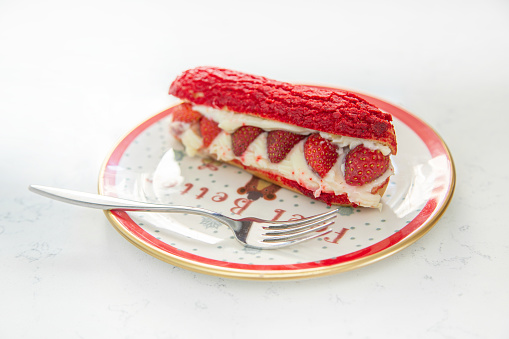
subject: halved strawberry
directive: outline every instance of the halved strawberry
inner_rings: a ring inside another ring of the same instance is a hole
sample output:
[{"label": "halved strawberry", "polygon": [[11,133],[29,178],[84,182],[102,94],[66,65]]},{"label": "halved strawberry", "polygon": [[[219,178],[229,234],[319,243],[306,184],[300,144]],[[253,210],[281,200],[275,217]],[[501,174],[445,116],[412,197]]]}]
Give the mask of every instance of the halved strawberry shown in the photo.
[{"label": "halved strawberry", "polygon": [[298,142],[302,140],[306,136],[281,130],[277,130],[273,131],[270,131],[267,136],[267,151],[269,159],[272,163],[278,163],[282,161]]},{"label": "halved strawberry", "polygon": [[312,169],[322,177],[324,177],[330,170],[337,160],[338,154],[337,152],[338,146],[334,144],[328,140],[323,138],[317,133],[316,133],[309,136],[306,141],[304,145],[304,152],[307,162]]},{"label": "halved strawberry", "polygon": [[374,180],[382,175],[388,169],[390,160],[389,156],[385,156],[378,150],[371,150],[361,145],[359,145],[349,152],[346,157],[345,164],[345,179],[347,184],[355,186],[361,186]]},{"label": "halved strawberry", "polygon": [[178,121],[190,123],[196,122],[200,120],[202,116],[199,112],[192,110],[192,105],[189,103],[183,103],[181,104],[173,107],[172,110],[173,121]]},{"label": "halved strawberry", "polygon": [[217,136],[222,130],[218,127],[218,123],[207,118],[203,117],[200,121],[200,132],[203,139],[203,147],[208,147],[211,143]]},{"label": "halved strawberry", "polygon": [[232,146],[233,152],[235,156],[241,156],[245,152],[248,147],[263,131],[261,128],[250,126],[243,126],[238,129],[232,134]]}]

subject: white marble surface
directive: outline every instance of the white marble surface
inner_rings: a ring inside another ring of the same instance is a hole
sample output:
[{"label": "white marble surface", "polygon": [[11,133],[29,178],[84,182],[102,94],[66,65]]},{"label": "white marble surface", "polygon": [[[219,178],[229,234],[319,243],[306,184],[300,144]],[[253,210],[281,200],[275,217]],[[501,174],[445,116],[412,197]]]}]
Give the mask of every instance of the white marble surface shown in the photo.
[{"label": "white marble surface", "polygon": [[[309,2],[259,1],[251,3],[232,1],[21,1],[0,1],[0,213],[0,338],[273,338],[277,337],[408,338],[509,338],[509,226],[506,218],[509,162],[504,149],[508,126],[509,66],[509,3],[505,1],[315,1]],[[140,122],[168,106],[167,88],[181,70],[200,65],[218,65],[288,81],[327,84],[367,92],[410,110],[433,126],[451,148],[457,167],[457,188],[451,205],[436,227],[412,246],[380,262],[361,269],[316,279],[278,282],[242,281],[198,274],[175,267],[151,257],[130,244],[111,227],[102,212],[51,201],[28,192],[27,186],[35,183],[95,192],[100,164],[117,140]]]}]

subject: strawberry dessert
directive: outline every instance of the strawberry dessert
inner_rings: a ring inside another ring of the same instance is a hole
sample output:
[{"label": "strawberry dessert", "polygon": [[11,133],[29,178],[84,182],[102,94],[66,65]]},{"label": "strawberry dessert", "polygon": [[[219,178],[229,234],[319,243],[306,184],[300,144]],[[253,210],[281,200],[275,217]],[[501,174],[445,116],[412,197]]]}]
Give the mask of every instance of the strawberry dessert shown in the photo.
[{"label": "strawberry dessert", "polygon": [[296,85],[225,69],[210,67],[200,67],[183,72],[170,86],[170,94],[182,99],[182,103],[171,108],[170,132],[182,142],[189,156],[206,156],[238,166],[261,178],[328,204],[380,208],[382,196],[394,171],[389,157],[397,153],[397,146],[392,117],[354,94],[343,91]]}]

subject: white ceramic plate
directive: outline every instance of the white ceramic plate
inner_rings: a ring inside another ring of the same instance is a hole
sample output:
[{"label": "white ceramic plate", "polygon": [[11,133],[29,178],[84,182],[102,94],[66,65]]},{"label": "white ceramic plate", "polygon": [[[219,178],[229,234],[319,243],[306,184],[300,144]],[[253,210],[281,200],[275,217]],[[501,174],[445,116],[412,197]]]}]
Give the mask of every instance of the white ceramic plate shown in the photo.
[{"label": "white ceramic plate", "polygon": [[[330,234],[295,246],[277,250],[258,250],[244,247],[235,240],[227,227],[211,219],[188,215],[149,213],[106,212],[107,217],[119,232],[135,245],[150,254],[171,264],[195,271],[227,277],[251,279],[289,279],[311,277],[335,273],[363,266],[380,260],[408,246],[430,230],[444,212],[452,196],[455,183],[455,173],[452,158],[443,140],[424,122],[402,109],[370,96],[358,94],[381,109],[392,114],[398,140],[398,154],[392,158],[395,171],[384,197],[382,210],[361,208],[339,207],[339,217]],[[262,218],[284,220],[321,213],[331,208],[324,204],[256,179],[251,175],[235,167],[207,160],[186,156],[181,145],[169,134],[169,111],[163,111],[137,126],[118,143],[105,161],[99,177],[99,193],[137,200],[202,207],[233,216],[254,216]],[[183,181],[173,188],[167,174],[180,171]]]}]

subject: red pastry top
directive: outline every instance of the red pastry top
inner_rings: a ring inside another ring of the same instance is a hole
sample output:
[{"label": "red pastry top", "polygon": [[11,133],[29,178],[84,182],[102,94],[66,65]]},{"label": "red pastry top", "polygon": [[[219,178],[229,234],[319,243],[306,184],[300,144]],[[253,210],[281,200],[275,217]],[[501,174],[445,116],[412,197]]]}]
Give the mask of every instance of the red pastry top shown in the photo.
[{"label": "red pastry top", "polygon": [[287,83],[226,69],[211,67],[200,67],[184,71],[170,86],[169,94],[196,104],[248,114],[322,132],[378,141],[390,147],[394,155],[397,151],[397,144],[391,115],[383,112],[363,99],[350,92]]}]

